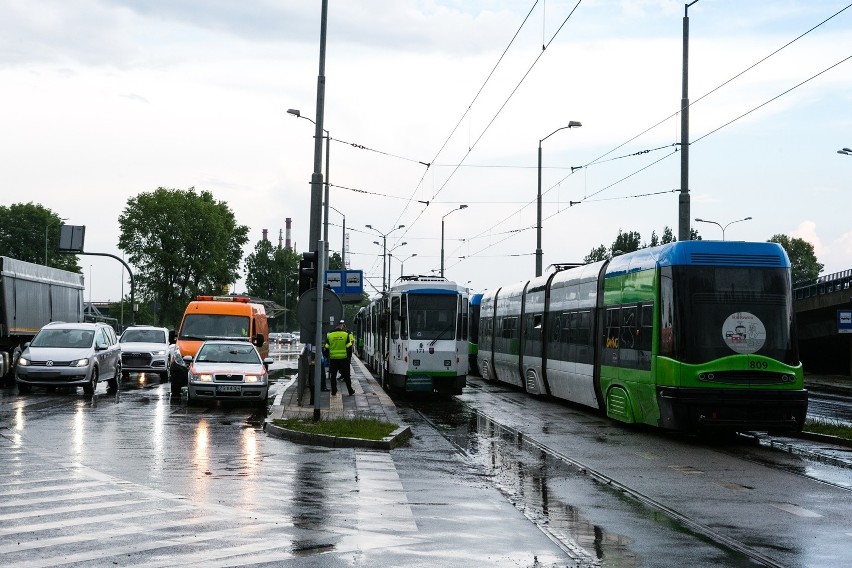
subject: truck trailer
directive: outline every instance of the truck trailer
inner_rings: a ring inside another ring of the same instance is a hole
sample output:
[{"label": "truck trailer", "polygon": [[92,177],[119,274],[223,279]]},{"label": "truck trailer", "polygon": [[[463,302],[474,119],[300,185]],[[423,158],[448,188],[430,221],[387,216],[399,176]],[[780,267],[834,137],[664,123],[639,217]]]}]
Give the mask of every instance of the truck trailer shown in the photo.
[{"label": "truck trailer", "polygon": [[25,343],[31,340],[41,327],[52,321],[83,322],[84,276],[80,274],[6,257],[0,255],[0,379],[6,384],[14,375],[14,369]]}]

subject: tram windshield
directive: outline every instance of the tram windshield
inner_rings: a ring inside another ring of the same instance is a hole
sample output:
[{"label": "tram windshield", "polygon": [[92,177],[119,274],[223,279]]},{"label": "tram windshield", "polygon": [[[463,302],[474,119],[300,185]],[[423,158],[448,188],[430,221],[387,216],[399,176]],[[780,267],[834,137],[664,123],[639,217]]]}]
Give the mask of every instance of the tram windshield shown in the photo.
[{"label": "tram windshield", "polygon": [[407,302],[408,306],[408,316],[407,320],[410,339],[418,340],[454,340],[456,332],[456,320],[458,308],[458,296],[452,295],[429,294],[429,295],[408,294]]},{"label": "tram windshield", "polygon": [[692,266],[665,267],[661,272],[661,313],[660,353],[690,363],[699,363],[737,354],[752,354],[763,355],[791,365],[799,364],[795,332],[789,271],[781,268],[731,267]]}]

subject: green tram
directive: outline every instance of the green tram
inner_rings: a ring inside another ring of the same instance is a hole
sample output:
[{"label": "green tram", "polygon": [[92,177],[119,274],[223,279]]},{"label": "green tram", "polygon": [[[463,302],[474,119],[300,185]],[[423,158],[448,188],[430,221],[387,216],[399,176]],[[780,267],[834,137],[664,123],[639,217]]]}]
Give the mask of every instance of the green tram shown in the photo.
[{"label": "green tram", "polygon": [[514,384],[531,394],[554,397],[600,409],[615,420],[686,431],[710,429],[744,431],[748,430],[801,431],[808,406],[795,333],[790,264],[784,249],[775,243],[684,241],[636,251],[605,261],[567,269],[485,293],[481,299],[477,362],[483,378]]}]

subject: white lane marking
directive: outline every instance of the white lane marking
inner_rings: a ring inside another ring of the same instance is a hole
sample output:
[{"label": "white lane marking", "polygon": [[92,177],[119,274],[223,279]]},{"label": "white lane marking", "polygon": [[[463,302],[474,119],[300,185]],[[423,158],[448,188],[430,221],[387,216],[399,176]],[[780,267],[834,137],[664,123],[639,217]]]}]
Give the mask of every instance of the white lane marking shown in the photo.
[{"label": "white lane marking", "polygon": [[398,473],[390,455],[385,452],[356,451],[355,455],[358,483],[358,497],[357,516],[359,529],[370,532],[399,531],[418,531],[417,526],[409,503]]},{"label": "white lane marking", "polygon": [[783,503],[770,503],[770,505],[776,508],[800,517],[811,518],[815,518],[822,517],[822,515],[796,505]]}]

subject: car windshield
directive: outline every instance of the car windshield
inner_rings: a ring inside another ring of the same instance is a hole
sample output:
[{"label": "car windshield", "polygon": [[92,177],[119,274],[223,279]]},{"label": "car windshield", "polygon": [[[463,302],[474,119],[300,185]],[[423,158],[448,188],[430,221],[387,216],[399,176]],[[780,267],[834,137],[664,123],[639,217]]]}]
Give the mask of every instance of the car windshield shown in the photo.
[{"label": "car windshield", "polygon": [[31,347],[52,348],[86,348],[91,347],[94,337],[94,330],[65,329],[42,329],[34,338],[31,343]]},{"label": "car windshield", "polygon": [[141,330],[131,329],[125,331],[122,335],[120,341],[122,343],[136,342],[137,343],[166,343],[166,336],[164,331],[160,330]]},{"label": "car windshield", "polygon": [[244,345],[222,344],[206,344],[200,349],[196,359],[197,362],[218,363],[262,364],[255,348],[251,344]]},{"label": "car windshield", "polygon": [[215,314],[190,314],[185,317],[180,333],[180,339],[205,339],[209,337],[229,337],[244,338],[248,337],[249,327],[249,317]]}]

